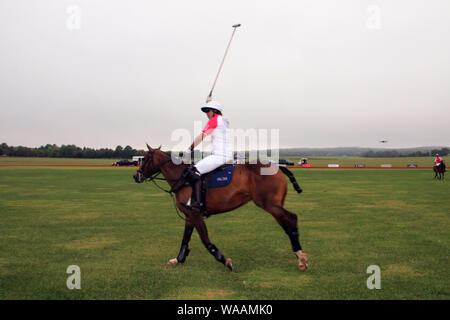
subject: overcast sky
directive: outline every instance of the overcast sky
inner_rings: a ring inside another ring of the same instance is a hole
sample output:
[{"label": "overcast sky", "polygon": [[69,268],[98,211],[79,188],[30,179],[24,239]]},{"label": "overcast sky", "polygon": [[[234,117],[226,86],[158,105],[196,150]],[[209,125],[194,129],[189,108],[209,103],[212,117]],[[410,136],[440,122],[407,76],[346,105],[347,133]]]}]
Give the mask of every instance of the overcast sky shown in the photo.
[{"label": "overcast sky", "polygon": [[[356,0],[228,1],[70,0],[0,0],[0,141],[12,145],[39,146],[49,143],[96,147],[130,146],[141,149],[145,142],[168,149],[177,144],[170,139],[172,132],[179,127],[194,131],[194,121],[201,120],[206,125],[206,118],[200,110],[210,89],[235,22],[243,24],[236,33],[221,75],[215,89],[214,98],[221,102],[232,128],[279,129],[280,147],[324,147],[328,146],[405,147],[432,145],[450,145],[450,0]],[[386,139],[390,142],[382,145],[377,141]]]}]

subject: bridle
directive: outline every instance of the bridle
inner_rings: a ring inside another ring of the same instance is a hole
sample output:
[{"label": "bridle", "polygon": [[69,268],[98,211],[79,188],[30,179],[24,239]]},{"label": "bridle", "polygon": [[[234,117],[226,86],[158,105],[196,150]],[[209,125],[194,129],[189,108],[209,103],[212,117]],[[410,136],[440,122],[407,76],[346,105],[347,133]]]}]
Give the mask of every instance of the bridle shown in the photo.
[{"label": "bridle", "polygon": [[[170,194],[170,195],[173,200],[175,209],[178,216],[183,220],[186,220],[180,214],[176,205],[176,200],[173,195],[176,192],[185,186],[186,186],[185,179],[186,175],[184,171],[178,179],[168,179],[163,177],[158,177],[161,173],[161,169],[166,163],[172,162],[172,158],[166,159],[154,167],[153,165],[154,155],[154,151],[149,151],[150,159],[146,161],[145,168],[149,165],[150,160],[150,165],[155,171],[155,173],[147,177],[143,172],[142,165],[139,169],[137,173],[141,182],[146,182],[150,181],[154,183],[157,188],[165,192]],[[156,183],[158,182],[154,180],[172,181],[176,183],[168,190],[165,189]]]},{"label": "bridle", "polygon": [[148,152],[150,156],[150,160],[146,160],[145,167],[147,167],[149,162],[151,167],[155,170],[155,173],[147,177],[144,173],[142,169],[143,169],[142,165],[138,170],[139,179],[142,181],[152,181],[156,179],[161,180],[167,180],[163,178],[157,178],[157,176],[162,173],[161,172],[160,170],[162,166],[171,161],[171,158],[165,160],[160,163],[156,166],[154,167],[153,163],[154,161],[154,152],[156,151],[148,151]]},{"label": "bridle", "polygon": [[[144,174],[142,166],[139,169],[137,173],[139,178],[142,182],[147,182],[151,181],[160,189],[172,195],[174,193],[183,187],[184,183],[178,185],[181,180],[186,176],[183,174],[177,179],[169,179],[162,177],[158,177],[161,173],[161,169],[166,163],[173,162],[171,158],[163,160],[163,161],[155,166],[153,165],[154,159],[154,150],[148,151],[150,158],[145,165],[146,168],[149,164],[154,171],[156,172],[149,176],[147,176]],[[164,188],[157,184],[155,180],[170,181],[175,182],[174,186],[169,190],[164,189]]]}]

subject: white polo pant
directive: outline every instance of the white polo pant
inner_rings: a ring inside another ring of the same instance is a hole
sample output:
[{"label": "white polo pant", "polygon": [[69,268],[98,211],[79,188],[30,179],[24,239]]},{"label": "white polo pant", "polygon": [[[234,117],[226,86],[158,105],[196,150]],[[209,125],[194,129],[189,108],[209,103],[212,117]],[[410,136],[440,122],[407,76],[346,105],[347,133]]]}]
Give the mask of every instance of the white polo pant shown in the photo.
[{"label": "white polo pant", "polygon": [[210,155],[205,158],[201,160],[196,164],[195,163],[195,168],[198,170],[201,175],[210,172],[215,169],[226,163],[232,163],[233,159],[233,157],[228,157],[220,155]]}]

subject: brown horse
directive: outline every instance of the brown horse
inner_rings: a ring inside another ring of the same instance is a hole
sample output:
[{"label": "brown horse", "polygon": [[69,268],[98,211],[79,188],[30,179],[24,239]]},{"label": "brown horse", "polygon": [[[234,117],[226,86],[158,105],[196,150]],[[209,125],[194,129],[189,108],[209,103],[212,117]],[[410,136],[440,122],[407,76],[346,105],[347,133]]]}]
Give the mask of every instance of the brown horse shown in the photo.
[{"label": "brown horse", "polygon": [[[291,242],[292,248],[298,260],[298,267],[302,272],[309,267],[306,263],[308,256],[301,251],[297,222],[297,216],[283,208],[287,190],[287,181],[283,174],[287,175],[298,193],[302,192],[291,172],[282,166],[274,175],[261,175],[260,170],[266,166],[259,163],[236,165],[231,183],[225,187],[209,189],[206,199],[206,208],[207,216],[231,211],[253,200],[255,204],[271,214],[285,231]],[[184,207],[180,202],[185,202],[190,198],[192,189],[184,180],[184,173],[188,166],[184,163],[176,164],[172,161],[171,156],[160,150],[160,148],[154,149],[147,145],[148,150],[137,172],[133,177],[137,183],[141,183],[149,179],[154,180],[161,173],[171,188],[169,192],[175,194],[177,207],[186,215],[184,233],[178,257],[170,260],[167,264],[174,265],[184,262],[190,251],[188,245],[194,228],[196,229],[203,244],[216,259],[232,270],[233,264],[231,259],[226,259],[215,245],[211,243],[203,217],[204,213],[196,214]]]},{"label": "brown horse", "polygon": [[434,179],[444,180],[444,176],[445,174],[446,168],[444,160],[441,160],[441,164],[438,166],[434,165],[433,168],[433,170],[435,174]]}]

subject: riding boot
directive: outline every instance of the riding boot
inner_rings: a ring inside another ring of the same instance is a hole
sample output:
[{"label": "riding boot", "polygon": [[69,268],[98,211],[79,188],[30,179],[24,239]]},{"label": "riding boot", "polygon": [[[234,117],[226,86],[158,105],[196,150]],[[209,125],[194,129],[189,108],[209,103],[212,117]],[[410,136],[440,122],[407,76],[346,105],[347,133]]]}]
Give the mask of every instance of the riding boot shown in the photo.
[{"label": "riding boot", "polygon": [[186,204],[185,202],[181,202],[182,205],[189,210],[191,210],[195,213],[197,214],[201,212],[202,205],[201,200],[201,178],[200,174],[195,167],[193,167],[188,170],[188,180],[192,188],[192,195],[190,200]]},{"label": "riding boot", "polygon": [[198,214],[200,213],[202,208],[201,195],[201,179],[199,179],[193,184],[192,188],[193,192],[191,199],[191,207],[194,213]]}]

